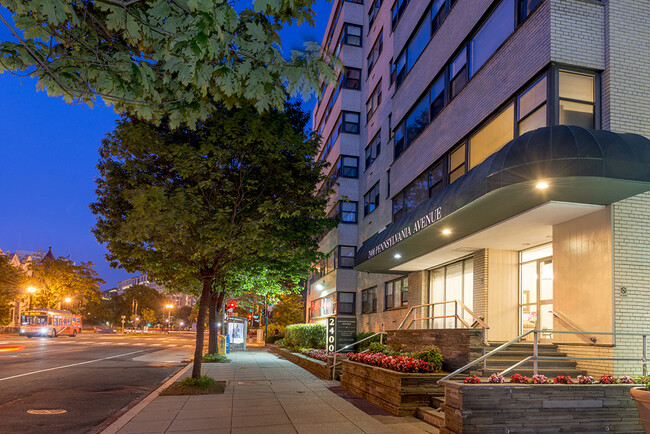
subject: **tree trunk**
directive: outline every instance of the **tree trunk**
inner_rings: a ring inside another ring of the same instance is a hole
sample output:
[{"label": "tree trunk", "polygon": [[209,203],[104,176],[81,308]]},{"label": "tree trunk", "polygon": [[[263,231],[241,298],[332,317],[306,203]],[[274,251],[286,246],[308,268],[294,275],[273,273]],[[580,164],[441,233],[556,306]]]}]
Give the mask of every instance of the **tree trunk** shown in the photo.
[{"label": "tree trunk", "polygon": [[203,351],[206,312],[210,303],[211,278],[204,277],[202,282],[203,286],[201,296],[199,300],[199,308],[197,316],[197,320],[196,343],[192,373],[192,378],[199,378],[201,375],[201,370]]},{"label": "tree trunk", "polygon": [[222,304],[225,293],[226,292],[222,291],[218,293],[213,293],[211,297],[209,320],[209,329],[208,352],[209,354],[213,354],[217,352],[217,339],[218,329],[217,322],[221,319],[217,317]]}]

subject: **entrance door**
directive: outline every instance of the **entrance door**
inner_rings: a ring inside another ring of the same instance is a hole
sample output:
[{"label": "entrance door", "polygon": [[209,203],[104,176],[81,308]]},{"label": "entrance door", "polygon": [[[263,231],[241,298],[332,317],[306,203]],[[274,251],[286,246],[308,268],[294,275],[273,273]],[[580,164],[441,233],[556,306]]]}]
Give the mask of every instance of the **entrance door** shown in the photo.
[{"label": "entrance door", "polygon": [[[524,333],[530,330],[553,330],[553,279],[552,246],[551,244],[521,252],[520,273],[520,332]],[[552,339],[552,333],[540,336],[545,339]],[[532,335],[528,338],[532,339]]]}]

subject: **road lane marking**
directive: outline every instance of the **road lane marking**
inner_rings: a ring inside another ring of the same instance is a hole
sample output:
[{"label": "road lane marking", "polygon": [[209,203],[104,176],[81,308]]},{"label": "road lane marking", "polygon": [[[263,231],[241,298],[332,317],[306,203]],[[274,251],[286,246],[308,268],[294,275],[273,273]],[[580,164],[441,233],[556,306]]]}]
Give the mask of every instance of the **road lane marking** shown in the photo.
[{"label": "road lane marking", "polygon": [[146,351],[147,350],[138,350],[140,351],[135,351],[118,355],[111,356],[103,358],[82,362],[71,364],[50,368],[25,373],[3,378],[0,378],[0,381],[3,381],[44,372],[52,371],[69,367],[78,366],[91,363],[115,358],[129,355]]},{"label": "road lane marking", "polygon": [[63,414],[67,412],[67,410],[63,409],[31,409],[26,411],[28,412],[26,413],[42,415],[51,414]]}]

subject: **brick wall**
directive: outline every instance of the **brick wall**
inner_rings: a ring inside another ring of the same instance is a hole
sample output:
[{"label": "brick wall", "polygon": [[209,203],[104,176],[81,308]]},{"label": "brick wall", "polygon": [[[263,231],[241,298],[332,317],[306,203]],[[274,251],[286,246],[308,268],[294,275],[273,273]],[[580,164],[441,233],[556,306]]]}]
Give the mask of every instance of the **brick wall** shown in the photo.
[{"label": "brick wall", "polygon": [[488,249],[483,249],[475,252],[473,258],[473,310],[476,315],[485,319],[487,319],[488,306]]},{"label": "brick wall", "polygon": [[[650,316],[649,312],[650,298],[650,191],[613,204],[613,236],[614,242],[613,251],[614,273],[614,330],[619,333],[650,332]],[[614,357],[640,358],[642,345],[640,336],[617,336]],[[614,365],[614,375],[641,375],[641,362],[617,361]]]},{"label": "brick wall", "polygon": [[[566,344],[559,344],[558,347],[559,351],[565,353],[570,357],[574,357],[613,358],[613,346],[607,346],[576,345]],[[587,371],[587,373],[595,378],[605,375],[611,375],[613,372],[613,362],[610,360],[597,360],[593,361],[577,360],[577,368],[581,370]]]},{"label": "brick wall", "polygon": [[603,128],[619,132],[635,132],[650,138],[650,81],[647,76],[650,65],[650,27],[647,20],[650,15],[650,2],[634,0],[610,0],[605,2],[606,41],[605,46],[605,56],[607,67],[602,76],[603,102]]},{"label": "brick wall", "polygon": [[604,5],[600,2],[580,0],[551,0],[551,18],[550,22],[551,36],[551,57],[553,61],[588,68],[601,70],[605,68],[605,14]]}]

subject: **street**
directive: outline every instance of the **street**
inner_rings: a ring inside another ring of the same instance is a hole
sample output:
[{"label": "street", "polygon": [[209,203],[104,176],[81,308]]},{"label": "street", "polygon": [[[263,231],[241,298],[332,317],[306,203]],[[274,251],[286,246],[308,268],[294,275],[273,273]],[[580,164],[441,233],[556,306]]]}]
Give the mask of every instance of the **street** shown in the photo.
[{"label": "street", "polygon": [[97,335],[86,331],[75,338],[62,336],[57,338],[35,337],[30,339],[15,335],[0,335],[0,347],[25,346],[22,351],[0,352],[0,423],[2,432],[49,433],[56,432],[77,433],[98,432],[108,420],[112,420],[136,399],[144,397],[183,366],[180,362],[189,359],[194,347],[194,335]]}]

